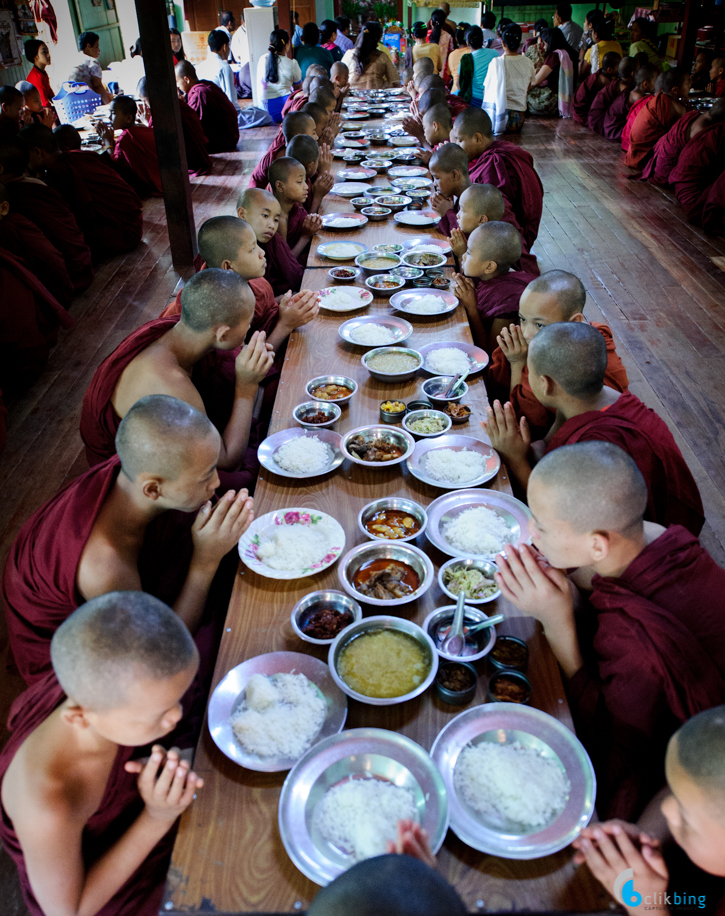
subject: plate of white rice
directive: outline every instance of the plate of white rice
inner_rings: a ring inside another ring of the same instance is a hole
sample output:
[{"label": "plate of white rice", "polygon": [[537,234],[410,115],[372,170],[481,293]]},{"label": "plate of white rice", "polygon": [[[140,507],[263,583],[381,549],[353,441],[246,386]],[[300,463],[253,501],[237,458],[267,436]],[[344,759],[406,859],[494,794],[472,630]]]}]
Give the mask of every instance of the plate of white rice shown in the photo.
[{"label": "plate of white rice", "polygon": [[[478,489],[459,489],[444,495],[433,501],[427,508],[429,520],[425,533],[431,543],[449,556],[454,557],[480,559],[491,559],[508,544],[519,546],[524,543],[531,543],[527,528],[532,515],[527,506],[514,497],[496,490]],[[440,442],[443,437],[428,442]]]},{"label": "plate of white rice", "polygon": [[268,513],[254,520],[239,542],[238,548],[241,559],[248,568],[267,578],[286,580],[292,580],[315,574],[331,566],[342,554],[345,544],[345,533],[341,525],[329,515],[304,508],[290,508]]},{"label": "plate of white rice", "polygon": [[[430,208],[426,210],[405,210],[395,213],[393,218],[395,222],[414,227],[421,226],[429,226],[436,225],[441,219],[440,215]],[[422,179],[401,179],[401,181],[408,181],[413,182],[422,181]],[[408,188],[400,188],[405,191]]]},{"label": "plate of white rice", "polygon": [[352,318],[342,324],[339,328],[338,333],[343,340],[356,346],[367,348],[374,348],[404,343],[411,335],[413,331],[412,325],[404,319],[393,316],[389,317],[376,314],[376,315]]},{"label": "plate of white rice", "polygon": [[318,885],[326,885],[357,862],[386,852],[386,840],[395,839],[398,819],[409,818],[418,822],[428,833],[432,851],[437,852],[444,840],[448,824],[447,792],[442,777],[425,751],[408,737],[389,730],[374,728],[360,728],[341,732],[316,743],[297,763],[288,775],[281,792],[279,807],[280,834],[287,853],[299,870]]},{"label": "plate of white rice", "polygon": [[418,349],[424,357],[423,371],[429,376],[453,376],[462,372],[472,375],[483,370],[489,362],[488,354],[482,349],[474,345],[458,341],[440,341],[422,346]]},{"label": "plate of white rice", "polygon": [[430,753],[445,781],[448,792],[451,828],[464,843],[482,852],[511,859],[533,859],[552,854],[569,845],[589,822],[594,812],[596,780],[592,764],[586,751],[573,732],[557,719],[535,708],[506,703],[492,703],[471,708],[452,719],[436,738]]},{"label": "plate of white rice", "polygon": [[274,772],[288,770],[316,743],[342,730],[347,716],[347,698],[334,682],[327,664],[309,655],[292,652],[274,652],[250,659],[230,670],[215,689],[209,702],[208,723],[213,740],[225,755],[238,764],[252,770]]},{"label": "plate of white rice", "polygon": [[403,290],[391,295],[390,303],[392,307],[407,314],[417,316],[442,316],[455,310],[459,304],[458,300],[454,294],[432,288],[419,288],[414,291]]},{"label": "plate of white rice", "polygon": [[489,445],[471,436],[449,434],[432,439],[418,441],[414,450],[407,460],[407,466],[411,473],[420,480],[433,486],[445,489],[458,489],[478,486],[496,476],[500,467],[500,458],[495,450]]},{"label": "plate of white rice", "polygon": [[328,473],[338,467],[344,459],[340,446],[341,436],[328,429],[308,429],[290,428],[278,432],[264,440],[258,448],[258,459],[263,467],[280,476],[298,479],[306,479]]},{"label": "plate of white rice", "polygon": [[335,286],[320,290],[320,307],[326,310],[338,312],[345,312],[366,308],[373,302],[373,294],[369,290],[355,287],[349,287]]}]

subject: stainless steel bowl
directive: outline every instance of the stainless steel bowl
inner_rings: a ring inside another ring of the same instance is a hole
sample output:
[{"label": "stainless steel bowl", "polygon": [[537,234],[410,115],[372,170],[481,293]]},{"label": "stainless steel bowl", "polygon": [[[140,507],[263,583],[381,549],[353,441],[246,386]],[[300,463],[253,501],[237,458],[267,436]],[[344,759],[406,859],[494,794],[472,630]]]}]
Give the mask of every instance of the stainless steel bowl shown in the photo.
[{"label": "stainless steel bowl", "polygon": [[422,278],[423,277],[424,271],[420,269],[405,266],[402,266],[392,269],[390,273],[394,276],[399,276],[407,282]]},{"label": "stainless steel bowl", "polygon": [[[355,257],[355,264],[362,269],[367,277],[382,273],[400,265],[401,261],[399,255],[375,252],[366,252]],[[384,258],[388,263],[384,266],[366,266],[366,262],[374,261],[379,261]]]},{"label": "stainless steel bowl", "polygon": [[317,645],[330,645],[336,637],[325,639],[314,638],[305,634],[303,628],[314,613],[322,607],[331,608],[341,613],[348,612],[352,615],[354,623],[362,619],[362,610],[358,602],[338,590],[329,589],[312,592],[299,601],[294,607],[291,613],[291,621],[292,627],[297,636],[304,641]]},{"label": "stainless steel bowl", "polygon": [[[334,267],[327,272],[330,277],[338,282],[353,282],[360,274],[359,268],[341,267]],[[340,273],[344,271],[353,271],[353,276],[345,276]]]},{"label": "stainless steel bowl", "polygon": [[[379,174],[386,172],[392,165],[392,160],[387,159],[368,159],[361,163],[363,167],[374,169]],[[369,135],[369,139],[375,144],[377,138],[373,135]],[[381,142],[385,142],[384,136],[380,138]]]},{"label": "stainless steel bowl", "polygon": [[[498,570],[496,564],[483,559],[465,558],[454,558],[441,565],[438,574],[438,582],[443,592],[455,602],[458,596],[450,591],[445,583],[445,572],[449,569],[453,570],[461,568],[477,569],[488,578],[493,579],[494,575]],[[500,588],[489,597],[480,599],[466,598],[466,605],[482,605],[495,600],[501,595]]]},{"label": "stainless steel bowl", "polygon": [[[415,442],[410,434],[400,429],[387,427],[382,424],[378,425],[361,427],[351,430],[343,436],[340,447],[344,455],[352,462],[368,468],[380,469],[401,463],[409,457],[415,446]],[[355,435],[362,435],[365,440],[381,439],[394,445],[403,450],[403,454],[399,457],[385,462],[371,462],[362,460],[348,450],[347,444]]]},{"label": "stainless steel bowl", "polygon": [[388,184],[386,185],[382,185],[372,186],[364,192],[364,196],[374,198],[383,194],[390,195],[395,195],[396,190],[392,185]]},{"label": "stainless steel bowl", "polygon": [[459,382],[456,389],[459,393],[454,396],[440,397],[443,393],[450,385],[454,377],[450,376],[436,376],[425,381],[422,387],[424,395],[429,399],[434,406],[444,409],[449,402],[458,402],[462,400],[468,392],[468,386],[465,381]]},{"label": "stainless steel bowl", "polygon": [[392,211],[391,209],[383,206],[373,205],[375,206],[367,206],[361,209],[362,214],[368,217],[368,220],[373,221],[381,221],[386,219],[391,215]]},{"label": "stainless steel bowl", "polygon": [[412,199],[404,195],[382,195],[374,198],[376,205],[382,206],[390,208],[392,212],[397,213],[412,203]]},{"label": "stainless steel bowl", "polygon": [[[394,497],[390,497],[377,500],[363,507],[358,516],[358,526],[365,537],[373,541],[379,541],[390,544],[396,544],[410,541],[424,532],[427,525],[427,514],[424,508],[412,500]],[[385,538],[368,531],[365,527],[365,523],[373,517],[375,513],[386,509],[406,512],[416,519],[420,526],[419,531],[406,537],[394,539]]]},{"label": "stainless steel bowl", "polygon": [[[435,577],[434,567],[428,555],[412,544],[377,540],[369,541],[350,550],[338,563],[338,577],[345,592],[363,604],[389,609],[396,608],[417,600],[430,588]],[[420,580],[419,588],[409,596],[397,599],[379,599],[367,597],[358,592],[353,583],[354,577],[363,564],[379,559],[396,560],[407,564],[414,569]]]},{"label": "stainless steel bowl", "polygon": [[348,402],[356,392],[358,388],[358,384],[353,379],[341,376],[331,376],[326,376],[316,377],[309,381],[305,387],[306,392],[309,396],[314,398],[312,391],[321,385],[330,384],[334,384],[350,388],[352,392],[349,396],[331,401],[320,401],[323,403],[332,403],[340,405]]},{"label": "stainless steel bowl", "polygon": [[[369,351],[361,357],[361,362],[371,375],[375,379],[386,382],[401,382],[409,380],[413,378],[422,364],[423,359],[419,352],[413,349],[405,348],[397,346],[389,346],[385,347],[379,347]],[[411,369],[400,372],[387,372],[370,367],[369,362],[373,357],[385,354],[390,353],[396,355],[407,355],[415,358],[419,360],[418,365]]]},{"label": "stainless steel bowl", "polygon": [[[374,274],[366,278],[365,283],[366,287],[377,296],[384,297],[388,297],[400,291],[405,285],[406,281],[402,278],[388,273],[383,274]],[[386,285],[382,286],[376,284],[380,281],[385,281]],[[390,281],[398,281],[392,286],[387,285]]]},{"label": "stainless steel bowl", "polygon": [[[336,402],[331,402],[314,400],[301,403],[294,408],[293,413],[293,417],[295,421],[305,428],[310,429],[318,429],[332,426],[341,417],[341,409]],[[306,422],[304,417],[317,412],[321,412],[327,415],[329,419],[323,423],[312,423]]]},{"label": "stainless steel bowl", "polygon": [[403,245],[398,243],[381,243],[372,247],[371,251],[378,252],[385,255],[390,254],[400,255],[403,250]]},{"label": "stainless steel bowl", "polygon": [[[353,624],[340,633],[330,647],[328,655],[328,664],[334,682],[346,695],[363,703],[376,706],[397,705],[420,695],[432,684],[438,669],[439,658],[432,640],[422,628],[408,620],[382,615],[367,618]],[[413,690],[398,697],[379,698],[363,695],[350,688],[339,674],[337,669],[342,652],[351,641],[365,634],[384,630],[391,630],[403,633],[414,638],[424,652],[426,661],[429,665],[427,677]]]},{"label": "stainless steel bowl", "polygon": [[[435,438],[444,434],[450,429],[452,424],[451,418],[441,411],[431,408],[429,409],[422,409],[411,412],[403,418],[403,427],[417,439],[422,439]],[[416,431],[410,427],[409,423],[416,420],[428,418],[433,417],[447,421],[446,425],[439,432],[425,433]]]},{"label": "stainless steel bowl", "polygon": [[[456,606],[450,605],[436,609],[426,617],[423,624],[423,629],[432,640],[440,657],[452,661],[472,662],[484,657],[492,650],[496,640],[495,626],[488,627],[486,630],[480,631],[470,638],[471,643],[474,639],[477,647],[465,645],[463,656],[456,656],[445,653],[440,647],[448,633],[438,636],[439,628],[444,630],[452,624]],[[472,626],[486,620],[489,615],[482,610],[471,606],[467,602],[464,612],[464,626]]]},{"label": "stainless steel bowl", "polygon": [[[414,250],[405,253],[401,256],[403,263],[409,267],[422,268],[426,271],[428,276],[432,276],[429,270],[441,267],[446,264],[447,256],[441,252],[440,254],[432,252],[417,252]],[[424,266],[415,262],[424,255],[435,259],[435,263]]]},{"label": "stainless steel bowl", "polygon": [[362,196],[353,198],[350,201],[356,211],[361,211],[365,207],[370,206],[370,198]]}]

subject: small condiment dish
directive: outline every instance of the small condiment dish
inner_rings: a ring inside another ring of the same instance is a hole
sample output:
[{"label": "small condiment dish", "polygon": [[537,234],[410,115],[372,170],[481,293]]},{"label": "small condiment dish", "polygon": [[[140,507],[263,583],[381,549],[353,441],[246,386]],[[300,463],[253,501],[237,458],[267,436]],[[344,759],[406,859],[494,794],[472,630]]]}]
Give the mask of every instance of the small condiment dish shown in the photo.
[{"label": "small condiment dish", "polygon": [[[330,427],[340,418],[342,410],[336,402],[315,400],[302,403],[296,406],[293,411],[293,417],[295,421],[305,428],[310,429],[318,429]],[[305,417],[317,413],[325,413],[329,418],[326,422],[320,423],[311,423],[305,421]]]},{"label": "small condiment dish", "polygon": [[[446,433],[451,427],[451,420],[446,414],[433,408],[426,408],[413,411],[404,416],[402,421],[403,427],[417,439],[436,438]],[[416,431],[410,424],[422,419],[433,418],[445,421],[445,424],[440,431],[428,433]]]},{"label": "small condiment dish", "polygon": [[458,393],[452,396],[443,397],[444,392],[449,388],[454,379],[454,376],[436,376],[425,381],[422,386],[423,392],[435,407],[444,410],[449,402],[457,402],[463,399],[468,392],[468,386],[465,381],[459,381],[456,390]]},{"label": "small condiment dish", "polygon": [[347,626],[352,625],[362,619],[362,610],[360,605],[351,597],[338,590],[331,589],[312,592],[296,603],[291,613],[291,625],[296,635],[304,641],[316,645],[331,645],[338,634],[327,639],[320,639],[311,637],[304,632],[304,628],[315,613],[323,607],[327,607],[342,613],[347,612],[352,615],[352,621]]},{"label": "small condiment dish", "polygon": [[[487,695],[490,702],[507,702],[525,705],[530,702],[533,690],[531,682],[522,672],[512,669],[508,669],[497,672],[489,677]],[[515,699],[507,695],[506,687],[520,695],[522,699]]]},{"label": "small condiment dish", "polygon": [[502,634],[497,637],[496,643],[489,656],[490,664],[495,671],[516,669],[514,670],[525,671],[528,665],[529,657],[529,650],[525,641],[517,637]]},{"label": "small condiment dish", "polygon": [[[358,516],[358,527],[365,537],[371,540],[389,543],[399,543],[413,540],[420,534],[424,532],[427,525],[427,514],[424,508],[412,500],[396,497],[386,497],[374,501],[363,507]],[[376,513],[387,509],[406,512],[417,521],[420,527],[417,532],[406,537],[393,539],[383,537],[368,530],[365,525]]]},{"label": "small condiment dish", "polygon": [[[457,706],[467,704],[474,699],[477,687],[477,673],[473,666],[465,662],[442,662],[439,667],[434,684],[437,696],[445,703]],[[444,682],[449,679],[453,674],[463,678],[467,676],[471,685],[458,690],[448,686],[444,686]]]},{"label": "small condiment dish", "polygon": [[[445,584],[445,575],[448,570],[465,569],[475,569],[481,572],[486,578],[493,579],[494,575],[498,570],[494,563],[482,559],[466,558],[453,558],[443,564],[440,568],[438,575],[439,584],[443,592],[455,602],[457,598],[457,594],[452,593]],[[480,605],[488,603],[497,599],[501,593],[499,588],[491,597],[479,599],[466,598],[466,604]]]}]

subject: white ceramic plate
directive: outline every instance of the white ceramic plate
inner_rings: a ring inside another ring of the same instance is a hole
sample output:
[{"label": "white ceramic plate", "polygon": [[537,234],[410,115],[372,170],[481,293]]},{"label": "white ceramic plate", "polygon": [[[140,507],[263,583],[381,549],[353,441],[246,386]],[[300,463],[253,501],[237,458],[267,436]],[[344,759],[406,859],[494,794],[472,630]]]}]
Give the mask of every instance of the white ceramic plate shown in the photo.
[{"label": "white ceramic plate", "polygon": [[354,182],[342,182],[334,184],[330,193],[346,198],[350,198],[363,195],[365,191],[369,189],[370,185],[362,182]]},{"label": "white ceramic plate", "polygon": [[[315,430],[294,427],[277,432],[263,441],[258,448],[258,457],[260,464],[268,470],[280,476],[297,479],[306,479],[321,476],[330,472],[339,466],[343,462],[344,457],[340,449],[340,435],[327,429]],[[277,464],[276,455],[280,447],[293,439],[304,437],[308,438],[313,436],[327,444],[331,450],[332,454],[329,462],[325,467],[310,474],[292,472],[284,469]]]},{"label": "white ceramic plate", "polygon": [[430,178],[416,177],[402,177],[393,179],[391,184],[402,191],[427,189],[431,187],[433,182]]},{"label": "white ceramic plate", "polygon": [[320,307],[327,310],[338,312],[346,312],[368,307],[373,302],[373,293],[369,290],[361,288],[348,286],[344,287],[336,286],[320,290]]},{"label": "white ceramic plate", "polygon": [[394,220],[399,223],[413,227],[430,226],[435,225],[439,222],[441,218],[433,209],[416,211],[410,210],[405,210],[394,214]]},{"label": "white ceramic plate", "polygon": [[[401,136],[397,137],[391,137],[389,141],[390,144],[395,147],[409,147],[418,145],[418,141],[415,137],[409,136]],[[402,120],[407,115],[404,113],[400,113],[401,117],[398,119]]]},{"label": "white ceramic plate", "polygon": [[364,226],[368,222],[368,218],[364,215],[360,213],[330,213],[322,217],[322,225],[325,230],[346,231],[353,231]]}]

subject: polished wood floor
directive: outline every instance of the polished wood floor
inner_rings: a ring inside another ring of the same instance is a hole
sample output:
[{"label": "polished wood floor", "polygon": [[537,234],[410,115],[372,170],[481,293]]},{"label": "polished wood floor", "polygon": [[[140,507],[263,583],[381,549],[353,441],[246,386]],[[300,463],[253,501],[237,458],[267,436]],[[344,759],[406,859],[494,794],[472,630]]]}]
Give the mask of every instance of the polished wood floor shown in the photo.
[{"label": "polished wood floor", "polygon": [[[700,487],[708,519],[701,540],[721,565],[725,566],[725,237],[712,238],[687,223],[672,194],[647,184],[629,180],[620,149],[572,121],[528,120],[519,142],[532,153],[545,188],[544,213],[535,249],[542,271],[559,267],[579,275],[587,289],[589,320],[605,320],[612,328],[631,381],[631,390],[667,420]],[[144,243],[134,252],[101,265],[89,290],[72,305],[76,326],[62,336],[41,379],[26,395],[9,405],[8,445],[0,460],[0,567],[21,524],[61,486],[86,468],[77,427],[83,395],[97,365],[131,331],[160,312],[172,296],[180,278],[171,265],[162,201],[155,199],[146,202]],[[276,131],[265,127],[242,136],[241,152],[217,156],[212,174],[192,181],[197,226],[210,216],[235,213],[236,197]],[[0,720],[4,723],[10,703],[23,687],[9,660],[3,622],[0,617]],[[24,915],[11,864],[0,852],[0,895],[2,916]]]}]

